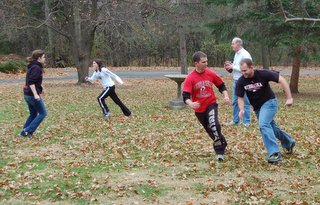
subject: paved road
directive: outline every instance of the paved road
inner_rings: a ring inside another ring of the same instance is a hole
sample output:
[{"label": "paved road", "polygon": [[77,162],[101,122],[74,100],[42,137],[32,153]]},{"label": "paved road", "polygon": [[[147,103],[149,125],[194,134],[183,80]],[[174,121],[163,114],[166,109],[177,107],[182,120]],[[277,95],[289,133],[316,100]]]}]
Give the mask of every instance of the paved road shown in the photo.
[{"label": "paved road", "polygon": [[[151,79],[149,78],[158,79],[165,78],[164,75],[171,74],[179,74],[180,72],[181,71],[173,70],[167,70],[163,71],[117,71],[113,72],[115,73],[120,77],[124,79]],[[77,81],[77,72],[75,71],[61,71],[69,74],[69,76],[47,78],[43,79],[46,81],[57,80],[73,80]],[[320,75],[320,70],[300,70],[300,74],[303,75]],[[0,84],[16,83],[20,83],[25,81],[25,79],[19,79],[17,80],[0,80]],[[230,76],[230,74],[223,70],[217,70],[216,72],[221,76]],[[291,74],[291,70],[283,70],[279,73],[282,75],[289,75]],[[46,71],[49,72],[62,72],[60,71]]]}]

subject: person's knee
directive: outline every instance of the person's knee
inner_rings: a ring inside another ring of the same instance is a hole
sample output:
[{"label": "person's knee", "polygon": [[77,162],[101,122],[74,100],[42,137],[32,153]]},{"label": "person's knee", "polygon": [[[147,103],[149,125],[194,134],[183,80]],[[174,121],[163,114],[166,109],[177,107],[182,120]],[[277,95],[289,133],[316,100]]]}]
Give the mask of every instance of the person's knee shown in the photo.
[{"label": "person's knee", "polygon": [[269,129],[267,128],[272,128],[270,123],[269,123],[265,121],[259,121],[259,126],[260,130],[263,129],[267,129],[265,128]]},{"label": "person's knee", "polygon": [[30,117],[33,118],[34,118],[39,114],[36,112],[32,112],[31,114],[30,112]]},{"label": "person's knee", "polygon": [[101,96],[97,97],[97,101],[100,103],[105,100],[105,97],[99,97]]},{"label": "person's knee", "polygon": [[48,114],[49,113],[45,110],[42,112],[38,114],[44,119]]}]

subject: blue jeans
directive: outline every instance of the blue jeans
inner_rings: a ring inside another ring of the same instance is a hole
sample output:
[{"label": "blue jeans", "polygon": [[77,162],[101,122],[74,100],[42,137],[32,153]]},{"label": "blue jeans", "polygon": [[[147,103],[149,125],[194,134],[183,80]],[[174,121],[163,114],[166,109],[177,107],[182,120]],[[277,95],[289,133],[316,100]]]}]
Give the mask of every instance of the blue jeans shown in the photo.
[{"label": "blue jeans", "polygon": [[271,99],[264,103],[260,109],[255,111],[256,115],[258,119],[259,126],[263,141],[266,148],[269,156],[273,155],[272,154],[280,152],[279,147],[277,141],[277,139],[279,139],[283,148],[290,148],[290,147],[294,141],[292,137],[287,133],[280,129],[274,120],[274,117],[277,112],[278,108],[278,102],[276,98],[272,99]]},{"label": "blue jeans", "polygon": [[[238,97],[235,93],[236,86],[237,80],[234,80],[233,85],[233,95],[232,99],[233,115],[233,122],[237,124],[240,122],[239,116],[239,112],[240,110],[238,104]],[[251,106],[248,98],[246,94],[244,96],[244,112],[245,110],[243,117],[243,123],[246,124],[250,124],[251,122],[251,110],[250,106]]]},{"label": "blue jeans", "polygon": [[24,98],[28,106],[30,114],[26,121],[26,122],[23,128],[24,128],[24,130],[32,135],[35,131],[46,116],[47,114],[46,108],[44,102],[42,98],[38,101],[32,96],[24,95]]}]

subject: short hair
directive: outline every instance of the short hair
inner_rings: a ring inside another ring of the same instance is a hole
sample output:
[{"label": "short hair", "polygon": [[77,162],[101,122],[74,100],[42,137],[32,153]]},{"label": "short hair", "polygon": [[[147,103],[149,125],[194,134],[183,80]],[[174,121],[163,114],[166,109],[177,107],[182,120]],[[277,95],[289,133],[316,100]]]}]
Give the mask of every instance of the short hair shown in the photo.
[{"label": "short hair", "polygon": [[240,61],[240,65],[245,64],[249,67],[251,67],[253,63],[252,64],[252,60],[247,58],[245,58]]},{"label": "short hair", "polygon": [[201,58],[207,57],[207,56],[204,52],[200,51],[198,51],[194,53],[192,57],[193,62],[199,62]]},{"label": "short hair", "polygon": [[96,62],[99,67],[99,71],[103,66],[103,63],[101,59],[95,59],[92,61]]},{"label": "short hair", "polygon": [[243,45],[243,40],[241,38],[237,37],[236,37],[232,40],[236,42],[235,43],[241,46]]}]

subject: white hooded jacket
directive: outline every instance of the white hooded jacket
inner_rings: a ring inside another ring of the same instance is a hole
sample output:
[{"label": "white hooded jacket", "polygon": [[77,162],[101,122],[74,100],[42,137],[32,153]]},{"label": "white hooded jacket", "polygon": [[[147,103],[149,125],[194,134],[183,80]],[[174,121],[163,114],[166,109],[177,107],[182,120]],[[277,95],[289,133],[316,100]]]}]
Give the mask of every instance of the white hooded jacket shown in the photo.
[{"label": "white hooded jacket", "polygon": [[87,80],[92,82],[93,81],[98,79],[102,85],[105,90],[107,88],[115,85],[112,79],[116,80],[119,84],[123,84],[123,82],[120,77],[113,73],[105,67],[103,67],[102,66],[101,71],[95,71],[92,75],[92,76],[87,78]]}]

